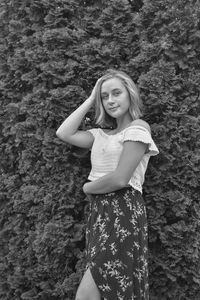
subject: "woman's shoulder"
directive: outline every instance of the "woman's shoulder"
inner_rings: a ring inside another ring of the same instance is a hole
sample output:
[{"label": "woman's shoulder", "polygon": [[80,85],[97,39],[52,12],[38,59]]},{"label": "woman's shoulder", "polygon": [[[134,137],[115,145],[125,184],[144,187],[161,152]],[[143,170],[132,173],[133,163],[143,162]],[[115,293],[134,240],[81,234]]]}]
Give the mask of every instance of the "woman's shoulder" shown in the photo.
[{"label": "woman's shoulder", "polygon": [[101,139],[106,137],[110,135],[107,134],[108,131],[109,133],[109,130],[103,129],[100,127],[96,127],[98,128],[92,128],[86,131],[89,131],[94,137],[95,138],[99,138],[97,139],[101,138]]},{"label": "woman's shoulder", "polygon": [[98,134],[99,130],[99,128],[91,128],[86,130],[88,131],[86,132],[90,132],[94,137]]},{"label": "woman's shoulder", "polygon": [[141,119],[137,119],[133,121],[132,121],[130,125],[131,126],[141,126],[145,128],[146,129],[151,133],[151,129],[149,124],[145,121]]}]

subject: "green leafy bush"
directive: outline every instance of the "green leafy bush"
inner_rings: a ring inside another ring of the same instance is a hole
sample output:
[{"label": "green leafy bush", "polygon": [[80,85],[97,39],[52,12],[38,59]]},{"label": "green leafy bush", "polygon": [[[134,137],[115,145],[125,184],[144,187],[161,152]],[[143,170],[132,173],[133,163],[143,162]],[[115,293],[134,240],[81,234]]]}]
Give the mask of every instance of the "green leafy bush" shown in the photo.
[{"label": "green leafy bush", "polygon": [[[159,147],[160,155],[151,159],[147,173],[144,188],[144,197],[148,208],[151,299],[199,300],[200,266],[199,254],[200,246],[199,161],[200,133],[199,129],[200,59],[199,41],[200,37],[199,16],[199,2],[191,0],[119,1],[31,0],[2,0],[0,4],[0,65],[1,117],[0,121],[1,174],[0,254],[1,259],[0,298],[4,300],[31,299],[73,299],[85,265],[85,225],[87,220],[88,204],[82,191],[82,186],[86,179],[90,168],[89,153],[60,142],[54,133],[64,119],[68,115],[88,96],[95,82],[108,67],[119,68],[127,72],[139,85],[146,112],[144,117],[151,125],[153,137]],[[82,128],[93,126],[93,112],[87,114],[88,121],[82,124]]]}]

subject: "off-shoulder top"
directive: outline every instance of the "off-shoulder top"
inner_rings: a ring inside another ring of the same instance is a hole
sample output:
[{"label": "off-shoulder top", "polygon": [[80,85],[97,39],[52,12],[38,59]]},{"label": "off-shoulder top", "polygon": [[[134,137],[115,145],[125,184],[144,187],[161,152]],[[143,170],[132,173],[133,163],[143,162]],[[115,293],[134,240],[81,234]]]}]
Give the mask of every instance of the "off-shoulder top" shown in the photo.
[{"label": "off-shoulder top", "polygon": [[147,150],[137,167],[133,173],[128,184],[142,193],[142,186],[144,182],[145,174],[150,157],[158,154],[159,151],[153,140],[149,131],[145,127],[138,125],[132,125],[119,132],[112,135],[106,133],[100,128],[96,128],[88,130],[94,137],[94,141],[91,150],[91,171],[88,177],[88,179],[92,181],[97,179],[115,170],[118,164],[123,147],[123,143],[126,141],[138,141],[144,143],[148,145]]}]

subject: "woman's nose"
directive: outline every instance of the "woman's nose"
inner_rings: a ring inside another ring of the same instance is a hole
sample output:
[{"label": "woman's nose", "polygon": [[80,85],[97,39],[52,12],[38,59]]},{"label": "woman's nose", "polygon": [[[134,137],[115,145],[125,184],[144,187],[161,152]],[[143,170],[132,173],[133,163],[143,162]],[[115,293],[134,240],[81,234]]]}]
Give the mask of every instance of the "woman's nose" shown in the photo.
[{"label": "woman's nose", "polygon": [[112,95],[109,95],[108,99],[108,103],[113,103],[114,102],[113,99]]}]

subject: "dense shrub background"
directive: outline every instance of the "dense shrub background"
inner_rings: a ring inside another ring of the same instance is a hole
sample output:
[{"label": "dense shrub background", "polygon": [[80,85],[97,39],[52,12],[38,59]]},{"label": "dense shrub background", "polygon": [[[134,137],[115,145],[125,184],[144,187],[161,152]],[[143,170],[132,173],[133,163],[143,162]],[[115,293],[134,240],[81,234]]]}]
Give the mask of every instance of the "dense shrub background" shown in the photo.
[{"label": "dense shrub background", "polygon": [[[79,105],[89,94],[96,80],[109,67],[119,68],[128,72],[139,85],[146,110],[145,119],[151,124],[153,136],[160,150],[160,155],[151,159],[144,188],[144,194],[148,209],[149,231],[151,300],[200,300],[200,205],[199,201],[200,119],[200,8],[199,1],[187,0],[115,0],[78,0],[0,0],[0,95],[1,99],[0,140],[1,157],[0,248],[0,300],[43,300],[72,299],[83,271],[85,262],[84,249],[84,231],[87,214],[87,203],[81,188],[86,179],[90,166],[88,153],[84,153],[63,143],[56,138],[55,131],[68,114]],[[92,126],[92,111],[88,115],[88,122],[81,125],[88,127]]]}]

